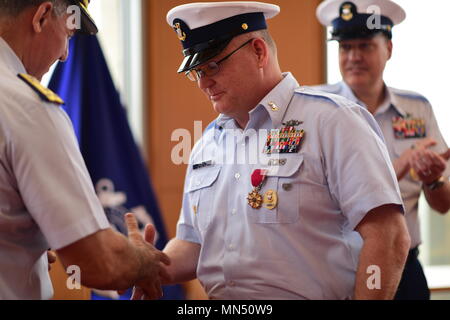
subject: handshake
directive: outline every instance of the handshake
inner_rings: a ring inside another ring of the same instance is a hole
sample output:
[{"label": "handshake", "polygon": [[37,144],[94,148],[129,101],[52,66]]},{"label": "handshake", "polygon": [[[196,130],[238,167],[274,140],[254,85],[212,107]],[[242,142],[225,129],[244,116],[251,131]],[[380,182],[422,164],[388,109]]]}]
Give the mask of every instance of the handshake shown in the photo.
[{"label": "handshake", "polygon": [[[126,213],[125,220],[128,232],[128,240],[124,235],[109,228],[99,231],[57,251],[58,256],[66,269],[70,266],[77,266],[80,271],[80,283],[86,287],[122,293],[134,286],[133,299],[160,299],[163,294],[161,285],[173,282],[168,270],[171,262],[168,256],[154,247],[155,230],[152,225],[146,225],[144,237],[138,227],[138,222],[132,213]],[[47,257],[49,264],[56,260],[54,254],[49,251]]]},{"label": "handshake", "polygon": [[[163,296],[162,285],[172,282],[166,266],[170,266],[170,259],[166,254],[160,251],[153,246],[156,231],[153,225],[149,224],[145,227],[144,238],[142,236],[138,227],[138,223],[133,214],[127,213],[125,216],[125,220],[128,232],[128,239],[136,248],[140,252],[143,265],[142,268],[142,277],[136,283],[133,290],[132,300],[147,300],[158,299]],[[123,294],[125,291],[119,290],[119,294]]]}]

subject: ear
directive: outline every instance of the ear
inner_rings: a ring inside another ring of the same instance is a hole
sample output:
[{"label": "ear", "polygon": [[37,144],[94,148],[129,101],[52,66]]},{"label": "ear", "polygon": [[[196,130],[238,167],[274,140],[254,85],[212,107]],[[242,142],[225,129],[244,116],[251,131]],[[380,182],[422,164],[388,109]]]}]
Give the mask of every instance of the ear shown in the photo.
[{"label": "ear", "polygon": [[32,20],[32,22],[33,30],[37,33],[43,32],[42,31],[43,27],[47,24],[53,13],[53,4],[50,2],[45,2],[38,6],[38,7],[34,13]]},{"label": "ear", "polygon": [[388,60],[390,60],[392,56],[393,47],[393,43],[392,40],[388,40],[387,44],[388,56]]},{"label": "ear", "polygon": [[258,67],[261,68],[267,65],[269,58],[269,48],[266,42],[261,38],[256,38],[252,43],[252,48],[254,51],[257,61]]}]

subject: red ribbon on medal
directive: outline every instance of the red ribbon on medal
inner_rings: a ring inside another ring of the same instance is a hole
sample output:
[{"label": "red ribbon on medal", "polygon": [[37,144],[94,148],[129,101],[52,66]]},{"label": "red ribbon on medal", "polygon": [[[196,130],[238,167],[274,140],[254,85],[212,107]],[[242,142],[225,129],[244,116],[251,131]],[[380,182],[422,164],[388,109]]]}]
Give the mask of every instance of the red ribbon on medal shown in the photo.
[{"label": "red ribbon on medal", "polygon": [[261,189],[263,183],[266,178],[267,172],[267,170],[256,169],[252,174],[251,177],[251,182],[254,188],[252,192],[248,194],[247,198],[248,202],[249,205],[254,209],[259,209],[262,207],[263,201],[263,197],[258,193]]},{"label": "red ribbon on medal", "polygon": [[256,188],[260,187],[262,183],[263,183],[265,179],[267,174],[267,170],[257,169],[252,173],[251,178],[252,186]]}]

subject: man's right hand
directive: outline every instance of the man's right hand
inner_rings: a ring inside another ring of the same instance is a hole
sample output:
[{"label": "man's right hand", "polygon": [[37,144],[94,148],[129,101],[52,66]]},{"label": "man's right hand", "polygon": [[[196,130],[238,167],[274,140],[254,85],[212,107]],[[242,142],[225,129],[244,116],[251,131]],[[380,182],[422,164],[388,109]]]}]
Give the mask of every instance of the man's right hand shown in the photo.
[{"label": "man's right hand", "polygon": [[434,139],[430,138],[426,138],[421,140],[415,144],[409,149],[403,152],[399,158],[395,160],[393,164],[397,177],[398,181],[404,178],[405,175],[408,174],[411,167],[411,162],[415,155],[436,145],[438,143]]},{"label": "man's right hand", "polygon": [[[131,243],[138,248],[145,260],[141,280],[136,283],[136,285],[142,292],[144,299],[158,299],[162,297],[161,278],[168,277],[168,275],[163,265],[170,265],[170,260],[168,256],[155,248],[152,244],[155,232],[154,228],[150,225],[146,226],[146,239],[144,240],[139,230],[137,221],[132,213],[127,213],[125,219],[128,231],[128,237]],[[152,241],[146,241],[148,239]]]}]

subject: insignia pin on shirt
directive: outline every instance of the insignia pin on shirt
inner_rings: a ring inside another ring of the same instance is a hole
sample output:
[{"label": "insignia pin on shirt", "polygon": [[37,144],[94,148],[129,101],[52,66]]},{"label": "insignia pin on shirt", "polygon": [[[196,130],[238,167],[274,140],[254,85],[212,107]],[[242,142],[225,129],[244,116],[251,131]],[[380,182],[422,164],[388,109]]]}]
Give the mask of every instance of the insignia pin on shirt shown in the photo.
[{"label": "insignia pin on shirt", "polygon": [[264,196],[263,203],[264,207],[270,210],[272,210],[276,208],[278,204],[278,195],[276,191],[272,190],[268,190],[265,194]]}]

